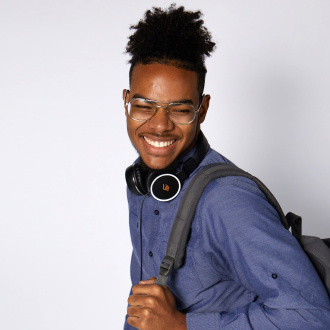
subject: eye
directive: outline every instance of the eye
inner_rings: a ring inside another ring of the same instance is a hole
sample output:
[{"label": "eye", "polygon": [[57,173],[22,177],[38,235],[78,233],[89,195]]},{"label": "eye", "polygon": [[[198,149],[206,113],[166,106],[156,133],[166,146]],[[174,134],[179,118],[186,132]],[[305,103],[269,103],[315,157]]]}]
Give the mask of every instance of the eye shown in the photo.
[{"label": "eye", "polygon": [[150,103],[143,100],[136,99],[132,99],[134,100],[131,100],[131,107],[136,110],[143,111],[152,111],[153,109],[153,105]]},{"label": "eye", "polygon": [[141,109],[145,109],[149,110],[153,108],[149,105],[145,104],[144,105],[138,104],[140,105],[134,105],[135,107]]},{"label": "eye", "polygon": [[172,112],[177,113],[190,113],[190,109],[173,109]]},{"label": "eye", "polygon": [[193,112],[192,108],[189,105],[185,104],[172,104],[169,110],[173,115],[187,115]]}]

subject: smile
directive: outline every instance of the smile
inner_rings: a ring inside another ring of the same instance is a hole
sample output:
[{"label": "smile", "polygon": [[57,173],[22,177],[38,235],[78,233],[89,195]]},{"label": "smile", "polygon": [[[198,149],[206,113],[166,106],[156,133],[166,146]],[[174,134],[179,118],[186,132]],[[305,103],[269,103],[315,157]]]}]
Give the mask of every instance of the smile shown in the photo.
[{"label": "smile", "polygon": [[148,144],[158,148],[161,148],[169,146],[175,142],[175,140],[165,141],[155,141],[150,139],[145,136],[143,136],[144,139]]}]

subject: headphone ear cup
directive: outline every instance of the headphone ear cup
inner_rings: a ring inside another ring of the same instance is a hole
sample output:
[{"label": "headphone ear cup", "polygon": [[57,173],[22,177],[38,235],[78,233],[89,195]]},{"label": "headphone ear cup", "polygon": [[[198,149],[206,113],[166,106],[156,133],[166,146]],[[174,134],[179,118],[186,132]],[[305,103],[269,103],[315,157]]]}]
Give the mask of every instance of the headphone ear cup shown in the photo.
[{"label": "headphone ear cup", "polygon": [[154,171],[150,173],[149,173],[146,179],[146,188],[148,192],[150,192],[151,186],[152,183],[157,176],[159,176],[159,172],[155,171]]},{"label": "headphone ear cup", "polygon": [[148,190],[155,199],[159,201],[164,202],[169,201],[175,198],[179,193],[181,189],[181,183],[176,175],[168,172],[169,173],[152,172],[147,178],[147,186]]},{"label": "headphone ear cup", "polygon": [[146,181],[145,176],[141,167],[139,163],[136,163],[135,165],[134,163],[136,181],[136,184],[138,188],[142,193],[142,195],[144,195],[148,193],[148,189],[146,188],[145,181]]},{"label": "headphone ear cup", "polygon": [[147,190],[144,183],[144,178],[141,167],[140,168],[139,162],[128,167],[125,172],[125,176],[128,188],[133,194],[138,196],[141,195],[145,195],[147,192]]}]

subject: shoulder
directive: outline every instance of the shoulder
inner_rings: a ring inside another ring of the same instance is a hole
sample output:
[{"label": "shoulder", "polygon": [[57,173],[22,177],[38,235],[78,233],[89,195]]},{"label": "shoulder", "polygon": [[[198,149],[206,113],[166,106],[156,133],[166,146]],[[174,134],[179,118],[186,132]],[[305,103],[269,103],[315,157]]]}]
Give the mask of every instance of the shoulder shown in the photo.
[{"label": "shoulder", "polygon": [[[253,221],[262,216],[266,216],[276,222],[281,224],[277,211],[270,205],[266,197],[253,180],[242,176],[227,176],[225,177],[216,179],[210,182],[205,189],[201,197],[198,205],[196,214],[201,213],[215,216],[219,219],[225,221],[229,219],[235,218],[235,223],[248,220]],[[232,162],[211,148],[197,170],[213,163],[222,163],[234,165]]]},{"label": "shoulder", "polygon": [[252,233],[256,235],[261,232],[271,234],[271,232],[276,232],[280,235],[288,231],[283,226],[277,212],[269,202],[264,194],[259,188],[255,182],[248,178],[237,176],[227,176],[227,177],[216,179],[210,182],[205,189],[201,197],[197,207],[194,225],[207,234],[211,231],[216,232],[219,238],[226,234],[233,238],[237,237],[248,240]]},{"label": "shoulder", "polygon": [[214,163],[220,163],[233,164],[231,161],[221,154],[214,150],[215,149],[210,148],[207,154],[201,162],[198,168]]}]

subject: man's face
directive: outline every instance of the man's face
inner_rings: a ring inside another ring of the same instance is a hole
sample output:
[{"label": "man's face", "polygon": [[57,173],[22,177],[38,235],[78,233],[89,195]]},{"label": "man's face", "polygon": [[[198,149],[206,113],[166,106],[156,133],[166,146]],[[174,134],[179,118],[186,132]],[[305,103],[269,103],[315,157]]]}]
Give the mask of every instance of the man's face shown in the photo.
[{"label": "man's face", "polygon": [[[199,132],[200,123],[204,121],[210,98],[208,94],[205,98],[198,115],[193,122],[187,125],[181,125],[173,123],[169,118],[164,108],[159,108],[154,116],[150,119],[144,122],[132,120],[126,112],[127,122],[127,129],[130,140],[139,153],[142,159],[147,166],[153,169],[164,169],[174,162],[180,155],[191,149],[195,142]],[[160,101],[159,105],[165,106],[167,102],[177,102],[183,100],[191,100],[196,110],[199,105],[199,97],[197,89],[197,73],[189,70],[177,68],[171,65],[166,65],[157,63],[147,64],[148,65],[139,64],[134,67],[131,78],[130,95],[130,99],[140,97],[152,100]],[[125,96],[125,89],[122,95]]]}]

